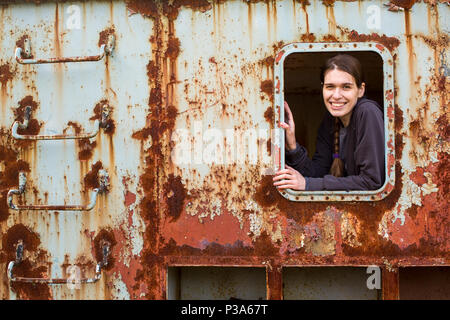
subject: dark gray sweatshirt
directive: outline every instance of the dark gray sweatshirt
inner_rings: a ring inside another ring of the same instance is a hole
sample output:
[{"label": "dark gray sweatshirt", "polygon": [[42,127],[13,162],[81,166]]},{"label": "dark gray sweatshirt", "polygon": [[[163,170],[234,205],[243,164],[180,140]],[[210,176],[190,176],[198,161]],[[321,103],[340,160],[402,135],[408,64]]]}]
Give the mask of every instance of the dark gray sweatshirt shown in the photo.
[{"label": "dark gray sweatshirt", "polygon": [[306,190],[310,191],[329,190],[376,190],[383,185],[385,177],[384,128],[382,107],[376,102],[363,97],[357,101],[353,110],[349,124],[346,128],[345,144],[340,146],[340,153],[345,165],[345,172],[343,177],[335,177],[329,174],[330,168],[333,160],[334,120],[328,110],[319,128],[315,153],[312,160],[308,157],[306,149],[298,144],[295,150],[286,151],[286,164],[300,172],[306,178]]}]

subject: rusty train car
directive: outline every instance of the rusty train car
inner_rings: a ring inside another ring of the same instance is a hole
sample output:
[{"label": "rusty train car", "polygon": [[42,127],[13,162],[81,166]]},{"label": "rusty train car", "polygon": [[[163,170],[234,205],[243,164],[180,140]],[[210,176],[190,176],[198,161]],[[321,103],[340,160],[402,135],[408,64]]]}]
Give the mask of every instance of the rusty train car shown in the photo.
[{"label": "rusty train car", "polygon": [[[0,13],[0,298],[7,299],[370,299],[450,298],[449,152],[449,114],[447,97],[449,90],[449,2],[441,0],[406,1],[259,0],[1,1]],[[279,192],[272,184],[273,171],[284,166],[284,137],[278,123],[283,119],[283,100],[289,101],[295,113],[298,139],[312,152],[319,122],[324,112],[318,73],[323,60],[341,51],[358,56],[366,73],[367,94],[384,107],[386,179],[382,189],[368,192]],[[381,270],[380,284],[367,288],[368,267]]]}]

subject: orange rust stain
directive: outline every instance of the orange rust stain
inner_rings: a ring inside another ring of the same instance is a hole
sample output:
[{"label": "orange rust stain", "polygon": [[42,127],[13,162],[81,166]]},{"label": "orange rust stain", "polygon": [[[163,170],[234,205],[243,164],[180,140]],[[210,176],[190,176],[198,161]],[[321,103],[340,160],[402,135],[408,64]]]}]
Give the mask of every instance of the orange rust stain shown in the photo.
[{"label": "orange rust stain", "polygon": [[[161,76],[163,73],[162,65],[163,58],[161,49],[157,50],[163,46],[163,25],[158,14],[153,11],[153,17],[155,20],[154,34],[149,41],[155,45],[154,55],[147,65],[148,82],[150,91],[148,104],[151,110],[147,117],[147,125],[143,129],[133,133],[132,138],[144,141],[151,136],[152,140],[152,146],[146,150],[143,150],[143,160],[146,164],[144,171],[141,175],[139,180],[139,184],[142,189],[143,195],[140,202],[138,211],[145,222],[144,243],[144,247],[139,261],[143,269],[136,271],[134,289],[135,290],[141,288],[145,289],[145,299],[156,299],[162,297],[159,284],[162,279],[159,279],[161,271],[161,266],[162,260],[158,253],[160,235],[159,230],[160,221],[159,208],[159,201],[156,200],[159,192],[158,183],[158,178],[159,160],[162,155],[160,137],[162,133],[160,117],[162,113],[163,98],[162,91]],[[150,7],[143,8],[147,10],[160,10],[152,2],[148,2]],[[174,125],[166,125],[166,129]],[[174,120],[166,119],[169,122]],[[167,111],[171,114],[174,112]]]},{"label": "orange rust stain", "polygon": [[92,158],[93,151],[95,148],[97,144],[96,141],[89,142],[91,141],[88,139],[80,139],[78,142],[78,146],[80,150],[78,154],[79,160],[88,160],[91,158]]},{"label": "orange rust stain", "polygon": [[100,32],[99,36],[98,45],[100,48],[104,43],[105,45],[108,43],[108,39],[110,35],[114,35],[115,34],[115,30],[112,26],[111,28],[108,28]]},{"label": "orange rust stain", "polygon": [[329,7],[334,6],[334,4],[335,0],[322,0],[322,2],[325,6]]},{"label": "orange rust stain", "polygon": [[117,243],[115,239],[114,232],[108,229],[101,229],[97,234],[93,241],[94,249],[94,255],[97,262],[103,261],[103,245],[107,242],[109,246],[110,253],[107,259],[108,265],[102,269],[106,270],[110,270],[114,268],[115,256],[114,247]]},{"label": "orange rust stain", "polygon": [[59,10],[58,3],[56,3],[55,8],[55,12],[54,31],[54,41],[56,57],[60,57],[61,56],[61,52],[59,36],[60,35],[59,30]]},{"label": "orange rust stain", "polygon": [[306,34],[308,34],[310,33],[309,20],[309,16],[306,7],[308,5],[310,5],[309,1],[305,0],[307,1],[300,1],[302,6],[302,9],[305,15],[306,30]]},{"label": "orange rust stain", "polygon": [[175,0],[172,5],[173,7],[174,8],[178,10],[180,7],[184,6],[196,11],[205,12],[213,8],[209,1],[205,0]]},{"label": "orange rust stain", "polygon": [[[245,222],[241,230],[239,220],[230,213],[223,210],[220,215],[215,216],[213,219],[205,218],[201,224],[197,216],[191,216],[187,214],[182,215],[175,223],[164,223],[161,231],[166,237],[171,239],[177,243],[195,248],[204,249],[209,245],[213,243],[217,245],[228,246],[232,246],[236,239],[240,239],[242,245],[248,247],[252,246],[252,240],[247,234],[249,227],[248,221]],[[226,230],[226,232],[217,232],[220,230]]]},{"label": "orange rust stain", "polygon": [[[27,106],[31,106],[31,112],[35,111],[37,109],[38,105],[33,99],[33,97],[29,95],[25,97],[18,102],[19,107],[18,108],[14,110],[15,120],[18,121],[23,122],[25,114],[25,110]],[[34,133],[30,133],[28,134],[32,134]]]},{"label": "orange rust stain", "polygon": [[386,93],[386,99],[389,100],[393,100],[394,96],[394,92],[393,94],[392,90],[388,90]]},{"label": "orange rust stain", "polygon": [[420,186],[421,185],[425,184],[427,181],[426,177],[424,175],[425,170],[424,169],[419,167],[419,168],[416,169],[416,171],[410,174],[409,177],[413,182]]},{"label": "orange rust stain", "polygon": [[411,73],[411,78],[415,77],[414,76],[414,72],[415,68],[414,61],[415,54],[413,48],[412,42],[412,38],[410,22],[410,13],[407,9],[404,13],[405,24],[405,28],[406,44],[408,52],[408,57],[409,70]]},{"label": "orange rust stain", "polygon": [[135,203],[136,201],[136,194],[133,193],[129,191],[128,190],[125,194],[124,199],[124,203],[127,207]]},{"label": "orange rust stain", "polygon": [[86,175],[83,180],[84,182],[85,189],[90,189],[99,188],[99,181],[98,174],[99,170],[103,168],[101,161],[97,161],[96,163],[92,165],[92,169]]},{"label": "orange rust stain", "polygon": [[155,63],[153,60],[149,62],[147,66],[147,75],[150,81],[151,81],[155,80],[158,76],[159,69],[158,68]]},{"label": "orange rust stain", "polygon": [[[0,161],[3,165],[3,169],[0,173],[0,221],[5,221],[9,216],[9,208],[7,205],[7,194],[10,188],[17,187],[19,182],[18,178],[19,176],[19,172],[30,172],[30,167],[28,163],[22,160],[18,160],[18,152],[8,146],[0,145]],[[0,131],[0,135],[6,134],[2,131]]]},{"label": "orange rust stain", "polygon": [[[49,286],[46,284],[33,284],[21,282],[13,282],[11,285],[11,289],[18,295],[19,299],[40,300],[51,300],[51,292]],[[28,259],[24,259],[19,265],[14,268],[14,275],[18,277],[37,278],[43,278],[48,277],[47,272],[47,267],[43,266],[39,267],[33,267],[33,263]]]},{"label": "orange rust stain", "polygon": [[283,49],[282,51],[280,51],[277,55],[275,59],[275,62],[278,63],[281,59],[285,52]]},{"label": "orange rust stain", "polygon": [[16,42],[16,47],[20,47],[20,48],[24,49],[24,43],[26,39],[29,39],[28,35],[22,35]]},{"label": "orange rust stain", "polygon": [[149,106],[154,107],[155,107],[161,102],[162,98],[162,94],[160,85],[158,82],[155,87],[151,89],[150,93],[149,102]]},{"label": "orange rust stain", "polygon": [[325,42],[336,42],[340,41],[335,37],[337,36],[332,35],[328,34],[330,35],[326,35],[321,39]]},{"label": "orange rust stain", "polygon": [[418,0],[392,0],[389,2],[399,7],[410,10],[413,6],[417,1]]},{"label": "orange rust stain", "polygon": [[131,227],[131,223],[130,225],[126,226],[121,225],[120,230],[113,230],[114,237],[117,243],[117,247],[115,248],[115,252],[117,257],[114,263],[114,271],[119,273],[123,282],[124,282],[126,286],[131,299],[142,299],[141,294],[148,291],[145,285],[139,285],[134,281],[134,277],[140,273],[142,267],[138,258],[140,257],[134,256],[125,264],[120,254],[124,253],[129,251],[129,249],[125,244],[129,241],[128,232],[126,231],[127,227]]},{"label": "orange rust stain", "polygon": [[1,221],[5,221],[8,219],[9,215],[9,208],[7,204],[7,196],[8,190],[4,190],[0,192],[0,223]]},{"label": "orange rust stain", "polygon": [[139,140],[146,140],[149,136],[153,136],[152,131],[156,129],[157,128],[150,127],[146,127],[142,129],[133,133],[132,136],[132,138]]},{"label": "orange rust stain", "polygon": [[309,33],[309,32],[307,33],[302,35],[301,37],[301,41],[304,42],[313,42],[317,39],[316,38],[313,33]]},{"label": "orange rust stain", "polygon": [[109,113],[109,115],[103,128],[102,132],[103,132],[109,135],[113,135],[115,131],[115,123],[112,116],[113,112],[113,108],[111,107],[107,99],[103,99],[95,105],[94,110],[94,116],[93,116],[88,120],[101,120],[102,116],[102,112],[103,108],[107,109]]},{"label": "orange rust stain", "polygon": [[[269,235],[265,232],[262,232],[261,236],[254,241],[251,246],[246,245],[242,240],[236,240],[235,242],[222,245],[215,242],[204,241],[199,247],[195,247],[184,244],[179,244],[171,237],[160,250],[160,254],[164,256],[189,256],[192,260],[192,264],[198,263],[198,256],[218,256],[222,257],[233,256],[257,256],[260,258],[270,256],[276,256],[279,250],[278,247],[274,246]],[[221,259],[222,263],[226,263],[226,259]]]},{"label": "orange rust stain", "polygon": [[2,249],[6,254],[6,260],[2,262],[15,260],[16,254],[16,246],[19,240],[22,240],[24,245],[24,249],[31,252],[37,250],[41,242],[38,235],[22,224],[18,224],[13,226],[3,235],[2,240]]},{"label": "orange rust stain", "polygon": [[376,46],[380,51],[384,51],[384,46],[379,45],[381,44],[376,44]]},{"label": "orange rust stain", "polygon": [[2,87],[5,87],[8,81],[10,81],[13,79],[15,72],[11,70],[9,64],[4,64],[0,66],[0,83]]},{"label": "orange rust stain", "polygon": [[[34,111],[38,108],[38,104],[34,101],[32,96],[27,96],[18,102],[19,107],[14,110],[15,121],[24,122],[25,110],[27,106],[30,106],[32,111],[31,119],[29,120],[27,128],[23,129],[19,128],[17,132],[23,135],[35,135],[39,134],[40,128],[41,130],[42,124],[36,119],[32,118]],[[35,141],[25,140],[18,141],[14,141],[16,145],[21,148],[25,148],[35,143]]]},{"label": "orange rust stain", "polygon": [[166,197],[168,214],[171,218],[171,222],[177,221],[183,211],[184,201],[187,195],[187,192],[181,180],[181,177],[176,177],[172,174],[170,174],[167,181],[164,186],[164,192]]},{"label": "orange rust stain", "polygon": [[273,68],[273,67],[275,60],[273,56],[271,55],[259,61],[259,63],[268,68]]},{"label": "orange rust stain", "polygon": [[261,92],[263,92],[268,95],[271,100],[273,99],[273,92],[274,90],[273,81],[269,79],[270,80],[265,80],[261,82],[260,88]]},{"label": "orange rust stain", "polygon": [[178,38],[172,37],[168,39],[168,46],[166,52],[166,57],[170,58],[171,59],[175,59],[178,57],[180,50],[180,42]]},{"label": "orange rust stain", "polygon": [[444,113],[436,120],[436,124],[438,131],[443,138],[448,142],[450,142],[450,122],[446,113]]},{"label": "orange rust stain", "polygon": [[[79,150],[78,155],[79,160],[88,160],[92,157],[93,153],[93,151],[97,145],[96,141],[90,141],[90,139],[77,139],[77,145]],[[66,125],[73,127],[75,131],[75,134],[80,134],[82,131],[81,126],[77,123],[70,121]]]},{"label": "orange rust stain", "polygon": [[[2,257],[1,262],[8,263],[16,259],[16,246],[19,240],[22,240],[24,245],[24,260],[14,268],[14,275],[18,277],[28,277],[43,278],[47,277],[47,267],[43,266],[39,267],[32,267],[38,262],[31,262],[29,258],[26,258],[26,252],[38,251],[38,260],[44,260],[48,257],[45,251],[38,249],[41,242],[38,235],[22,224],[16,224],[9,229],[2,237],[2,251],[0,257]],[[19,299],[42,300],[47,300],[51,299],[51,292],[49,286],[45,284],[34,284],[17,282],[13,282],[11,285],[11,289],[17,294]]]},{"label": "orange rust stain", "polygon": [[133,13],[138,13],[146,17],[157,18],[158,18],[158,9],[157,4],[153,1],[146,1],[135,0],[131,1],[126,1],[127,9]]},{"label": "orange rust stain", "polygon": [[388,50],[392,51],[396,49],[400,44],[400,42],[397,38],[393,37],[388,37],[384,34],[380,36],[380,35],[376,33],[368,34],[359,34],[357,31],[353,30],[348,34],[348,37],[350,41],[359,42],[368,42],[370,41],[379,42],[385,46]]},{"label": "orange rust stain", "polygon": [[278,79],[276,83],[277,94],[278,92],[279,94],[280,88],[280,80]]},{"label": "orange rust stain", "polygon": [[[206,0],[175,0],[170,4],[165,1],[161,4],[162,8],[162,13],[167,16],[170,20],[174,20],[178,17],[179,9],[183,6],[187,7],[195,11],[205,12],[211,9],[212,5]],[[133,0],[131,1],[126,1],[127,9],[132,13],[138,13],[146,17],[157,19],[159,19],[161,13],[160,8],[160,4],[156,1],[145,1]]]},{"label": "orange rust stain", "polygon": [[433,182],[437,185],[438,191],[423,195],[421,199],[423,206],[414,205],[406,211],[404,224],[402,226],[397,220],[390,229],[390,239],[400,247],[405,248],[406,253],[413,254],[449,257],[450,244],[445,240],[448,235],[448,213],[450,209],[450,205],[446,200],[448,197],[450,177],[450,163],[448,155],[444,153],[438,153],[438,158],[439,162],[433,163],[424,169],[420,168],[414,173],[410,175],[411,179],[420,186],[427,182],[423,175],[424,171],[431,174]]},{"label": "orange rust stain", "polygon": [[267,108],[264,114],[264,116],[267,122],[271,124],[273,123],[274,119],[274,113],[273,106],[272,108],[271,106]]}]

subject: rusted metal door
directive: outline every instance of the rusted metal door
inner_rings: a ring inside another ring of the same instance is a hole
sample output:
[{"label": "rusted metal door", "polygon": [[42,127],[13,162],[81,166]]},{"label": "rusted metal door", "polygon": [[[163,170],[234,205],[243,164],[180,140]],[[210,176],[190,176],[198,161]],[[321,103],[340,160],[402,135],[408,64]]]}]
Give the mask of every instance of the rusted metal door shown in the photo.
[{"label": "rusted metal door", "polygon": [[[447,1],[312,1],[281,0],[251,1],[131,1],[41,2],[2,1],[0,5],[0,220],[1,240],[0,263],[0,297],[6,299],[167,299],[169,267],[253,267],[265,269],[266,299],[283,298],[283,275],[295,282],[293,273],[283,273],[287,267],[324,266],[381,267],[383,271],[383,298],[399,298],[398,268],[409,266],[449,266],[448,181],[448,26],[449,6]],[[280,90],[274,69],[284,50],[293,43],[328,44],[338,49],[344,43],[381,48],[392,56],[391,91],[381,97],[391,105],[385,107],[392,137],[390,162],[395,182],[380,197],[361,199],[322,198],[299,202],[284,198],[273,186],[271,173],[279,161],[275,151],[284,141],[275,133],[278,125],[276,95]]]}]

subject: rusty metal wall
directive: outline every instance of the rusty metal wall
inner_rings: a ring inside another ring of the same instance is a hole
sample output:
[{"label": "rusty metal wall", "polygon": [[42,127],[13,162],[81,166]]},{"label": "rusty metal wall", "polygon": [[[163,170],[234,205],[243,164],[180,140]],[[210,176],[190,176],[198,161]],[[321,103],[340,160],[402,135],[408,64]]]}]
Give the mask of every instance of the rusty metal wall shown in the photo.
[{"label": "rusty metal wall", "polygon": [[[449,126],[447,117],[449,1],[385,1],[212,0],[176,1],[35,1],[0,1],[0,233],[0,298],[5,299],[166,299],[168,266],[228,266],[265,267],[268,299],[282,298],[282,266],[380,266],[392,276],[384,277],[385,298],[398,297],[398,267],[418,265],[449,266],[448,180]],[[279,143],[270,136],[274,128],[274,63],[282,47],[295,42],[362,42],[383,45],[393,58],[393,127],[395,138],[395,184],[386,197],[378,201],[347,201],[295,202],[285,199],[272,185],[270,169],[274,167],[270,145]],[[74,289],[67,285],[34,284],[8,281],[8,264],[16,259],[18,240],[23,240],[23,259],[13,270],[16,277],[49,278],[71,278],[68,266],[79,266],[83,277],[97,280]],[[79,134],[93,131],[95,120],[101,120],[103,106],[109,110],[109,119],[93,139],[21,141],[12,136],[13,122],[24,122],[26,106],[33,107],[28,127],[17,132],[32,135]],[[33,58],[95,56],[113,34],[116,46],[99,61],[30,65],[19,64],[15,56],[16,47],[24,47],[28,37]],[[15,205],[56,204],[54,210],[14,210],[8,207],[8,191],[19,188],[19,171],[27,174],[25,192],[12,198]],[[92,211],[62,210],[69,205],[89,204],[93,188],[99,188],[99,170],[106,170],[110,180],[106,191],[99,194]],[[110,250],[98,278],[94,268],[103,260],[103,244],[107,242]],[[380,14],[379,29],[367,25],[375,11]]]}]

